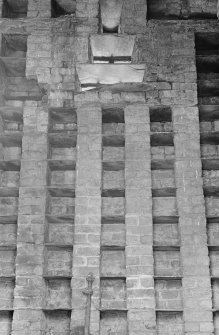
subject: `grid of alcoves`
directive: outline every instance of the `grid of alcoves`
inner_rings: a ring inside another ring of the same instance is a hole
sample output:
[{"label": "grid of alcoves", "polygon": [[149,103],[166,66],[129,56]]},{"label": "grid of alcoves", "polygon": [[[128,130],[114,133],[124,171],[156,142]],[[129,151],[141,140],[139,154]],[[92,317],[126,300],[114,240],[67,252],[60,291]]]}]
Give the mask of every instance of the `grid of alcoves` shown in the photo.
[{"label": "grid of alcoves", "polygon": [[4,105],[0,106],[0,270],[0,293],[1,297],[0,302],[0,328],[3,333],[7,335],[11,334],[13,311],[13,307],[15,280],[15,264],[17,236],[17,226],[18,204],[20,172],[21,147],[23,127],[23,101],[9,100],[5,100]]},{"label": "grid of alcoves", "polygon": [[123,335],[127,335],[127,317],[126,294],[126,272],[125,249],[126,240],[125,227],[125,168],[124,164],[125,150],[125,140],[124,131],[125,127],[124,118],[124,109],[113,107],[103,109],[102,114],[102,165],[103,169],[102,184],[102,220],[101,243],[101,269],[100,290],[101,294],[100,301],[101,319],[100,323],[101,333],[115,332]]},{"label": "grid of alcoves", "polygon": [[182,294],[182,279],[180,259],[180,237],[178,223],[178,217],[176,199],[176,191],[174,167],[175,150],[174,149],[173,135],[172,112],[170,108],[165,106],[159,106],[150,108],[151,151],[152,188],[153,210],[153,235],[154,267],[155,295],[156,302],[157,334],[175,334],[176,330],[178,334],[183,334],[183,317]]},{"label": "grid of alcoves", "polygon": [[219,34],[209,33],[198,33],[195,38],[196,44],[196,58],[198,81],[198,94],[199,108],[200,130],[201,153],[202,163],[203,188],[204,190],[207,224],[208,243],[210,262],[210,268],[212,285],[213,305],[215,328],[215,335],[219,334],[219,246],[219,161],[219,91],[218,87],[219,77]]},{"label": "grid of alcoves", "polygon": [[217,4],[217,0],[209,1],[205,3],[200,1],[200,5],[195,2],[182,0],[173,0],[175,1],[169,0],[147,0],[147,18],[150,19],[168,20],[185,19],[217,19],[216,10]]},{"label": "grid of alcoves", "polygon": [[52,18],[56,18],[65,15],[70,15],[75,13],[76,7],[76,0],[51,0],[51,14]]},{"label": "grid of alcoves", "polygon": [[74,230],[75,194],[75,179],[77,127],[77,115],[75,109],[63,108],[55,108],[50,110],[49,127],[49,147],[47,189],[48,193],[47,200],[45,242],[45,251],[44,276],[46,283],[46,294],[44,310],[46,321],[45,334],[57,333],[61,332],[64,335],[69,335],[70,331],[71,309],[71,289],[72,267],[73,238]]},{"label": "grid of alcoves", "polygon": [[28,6],[28,0],[3,0],[2,9],[2,17],[5,18],[15,19],[20,18],[24,18],[27,16]]}]

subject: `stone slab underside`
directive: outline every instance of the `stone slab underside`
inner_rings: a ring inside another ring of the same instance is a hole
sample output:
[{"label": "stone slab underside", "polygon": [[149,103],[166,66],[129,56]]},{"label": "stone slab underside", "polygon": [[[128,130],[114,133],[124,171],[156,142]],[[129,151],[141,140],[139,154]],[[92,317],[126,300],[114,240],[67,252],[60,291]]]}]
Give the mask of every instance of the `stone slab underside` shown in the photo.
[{"label": "stone slab underside", "polygon": [[106,84],[127,83],[132,82],[138,83],[143,81],[145,66],[144,64],[138,65],[131,65],[123,64],[125,65],[105,64],[85,64],[77,66],[77,71],[79,79],[81,84]]}]

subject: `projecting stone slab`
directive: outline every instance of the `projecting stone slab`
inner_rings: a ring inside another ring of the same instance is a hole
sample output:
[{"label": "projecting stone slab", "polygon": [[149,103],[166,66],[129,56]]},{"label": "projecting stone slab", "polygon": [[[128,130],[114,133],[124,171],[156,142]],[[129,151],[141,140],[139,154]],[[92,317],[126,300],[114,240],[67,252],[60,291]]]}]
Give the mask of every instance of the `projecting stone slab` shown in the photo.
[{"label": "projecting stone slab", "polygon": [[110,0],[101,0],[100,3],[101,17],[102,25],[109,31],[114,31],[115,28],[119,26],[120,22],[120,19],[122,10],[123,0],[114,0],[108,1]]},{"label": "projecting stone slab", "polygon": [[145,66],[144,64],[139,65],[133,64],[82,64],[77,66],[77,71],[78,75],[81,85],[85,86],[91,84],[105,84],[109,84],[141,82],[143,81]]},{"label": "projecting stone slab", "polygon": [[127,57],[127,56],[131,57],[132,55],[134,46],[135,38],[134,36],[125,36],[105,35],[93,35],[90,39],[91,48],[93,57]]}]

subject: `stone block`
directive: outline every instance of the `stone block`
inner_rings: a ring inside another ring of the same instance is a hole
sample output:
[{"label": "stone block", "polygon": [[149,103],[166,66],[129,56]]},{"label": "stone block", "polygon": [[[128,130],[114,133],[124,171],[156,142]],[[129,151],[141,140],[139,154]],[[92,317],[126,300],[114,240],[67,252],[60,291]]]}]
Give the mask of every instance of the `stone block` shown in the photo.
[{"label": "stone block", "polygon": [[180,243],[179,237],[178,226],[177,224],[154,224],[154,245],[166,246],[175,245],[179,245]]},{"label": "stone block", "polygon": [[180,256],[180,255],[179,251],[154,251],[154,261],[155,267],[154,271],[156,276],[181,276]]},{"label": "stone block", "polygon": [[103,161],[115,162],[116,161],[124,161],[125,155],[125,151],[124,147],[103,147]]},{"label": "stone block", "polygon": [[0,254],[0,276],[5,277],[9,277],[14,275],[15,271],[15,257],[16,255],[14,250],[2,250]]},{"label": "stone block", "polygon": [[155,287],[156,307],[158,309],[167,310],[182,309],[182,285],[180,280],[168,280],[170,281],[164,280],[156,280],[155,283]]},{"label": "stone block", "polygon": [[48,212],[49,214],[58,216],[59,215],[63,215],[74,214],[75,206],[75,200],[74,198],[66,197],[50,197],[48,200]]},{"label": "stone block", "polygon": [[157,315],[157,334],[160,335],[182,335],[184,332],[183,322],[183,318],[182,313],[165,313],[159,312]]},{"label": "stone block", "polygon": [[124,250],[104,250],[102,251],[101,264],[101,272],[102,276],[110,277],[111,276],[117,277],[120,276],[125,276],[125,254]]},{"label": "stone block", "polygon": [[46,308],[51,309],[71,308],[71,295],[70,280],[64,279],[57,280],[59,279],[55,280],[47,280],[46,285]]},{"label": "stone block", "polygon": [[46,255],[46,265],[45,270],[44,270],[46,274],[51,276],[66,275],[68,276],[71,275],[72,261],[72,250],[64,249],[51,249],[53,250],[48,249]]},{"label": "stone block", "polygon": [[68,335],[70,331],[70,312],[68,311],[51,311],[45,313],[46,321],[46,326],[45,333],[46,335],[50,335],[52,331],[55,334],[59,333],[60,334],[64,335]]},{"label": "stone block", "polygon": [[124,170],[119,170],[121,171],[103,171],[103,189],[120,189],[120,190],[125,188],[125,181]]},{"label": "stone block", "polygon": [[0,245],[5,245],[16,244],[17,238],[17,225],[15,224],[0,224]]},{"label": "stone block", "polygon": [[108,335],[110,331],[111,332],[115,335],[126,335],[127,333],[127,317],[126,312],[119,311],[115,312],[108,311],[106,312],[102,312],[101,316],[100,327],[100,331],[102,335]]},{"label": "stone block", "polygon": [[15,284],[14,280],[7,279],[3,279],[0,281],[0,285],[1,303],[1,308],[6,310],[9,309],[13,308],[14,292],[14,288]]},{"label": "stone block", "polygon": [[174,171],[172,170],[153,170],[152,173],[152,187],[153,189],[168,188],[174,188],[175,186],[175,178]]},{"label": "stone block", "polygon": [[125,281],[122,279],[102,279],[101,282],[101,288],[100,286],[101,292],[101,308],[106,309],[121,309],[126,308],[126,288]]},{"label": "stone block", "polygon": [[219,223],[210,223],[207,225],[208,233],[208,244],[211,245],[217,245],[219,240]]},{"label": "stone block", "polygon": [[122,197],[117,197],[113,198],[109,197],[103,197],[102,200],[102,216],[106,216],[104,217],[110,216],[108,217],[124,216],[125,214],[125,199]]},{"label": "stone block", "polygon": [[9,311],[1,311],[0,314],[0,335],[9,335],[11,334],[12,326],[12,320],[13,314]]},{"label": "stone block", "polygon": [[176,216],[177,214],[177,209],[176,198],[172,197],[154,197],[153,200],[153,215],[156,216]]},{"label": "stone block", "polygon": [[103,246],[105,245],[109,246],[112,245],[116,246],[115,245],[121,246],[125,245],[126,233],[124,224],[119,224],[113,223],[115,224],[103,224],[102,227],[101,243]]},{"label": "stone block", "polygon": [[71,223],[72,222],[68,223],[62,222],[60,223],[48,223],[48,232],[47,239],[48,243],[61,244],[73,244],[73,231],[74,229],[73,222]]}]

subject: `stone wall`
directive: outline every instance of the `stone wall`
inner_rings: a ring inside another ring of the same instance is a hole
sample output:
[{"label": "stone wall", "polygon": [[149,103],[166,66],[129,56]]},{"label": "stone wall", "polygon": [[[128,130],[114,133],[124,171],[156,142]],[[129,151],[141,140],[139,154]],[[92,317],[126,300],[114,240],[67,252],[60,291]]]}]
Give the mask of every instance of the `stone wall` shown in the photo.
[{"label": "stone wall", "polygon": [[[50,0],[0,0],[1,15],[0,22],[0,222],[0,335],[84,335],[86,297],[83,292],[87,285],[86,277],[91,272],[95,275],[91,309],[90,333],[94,335],[144,335],[219,334],[219,261],[218,134],[218,46],[219,27],[216,18],[216,0],[208,1],[134,1],[124,0],[117,34],[113,34],[113,57],[103,58],[108,64],[94,64],[92,38],[99,36],[100,46],[106,45],[99,9],[101,3],[97,0],[72,1]],[[142,74],[140,82],[130,82],[128,77],[113,84],[96,82],[93,89],[89,76],[98,69],[104,69],[104,77],[110,77],[109,69],[124,69]],[[91,69],[82,82],[78,67],[85,69],[85,65]],[[132,44],[133,50],[126,55],[127,40]],[[115,62],[125,62],[120,68]]]}]

